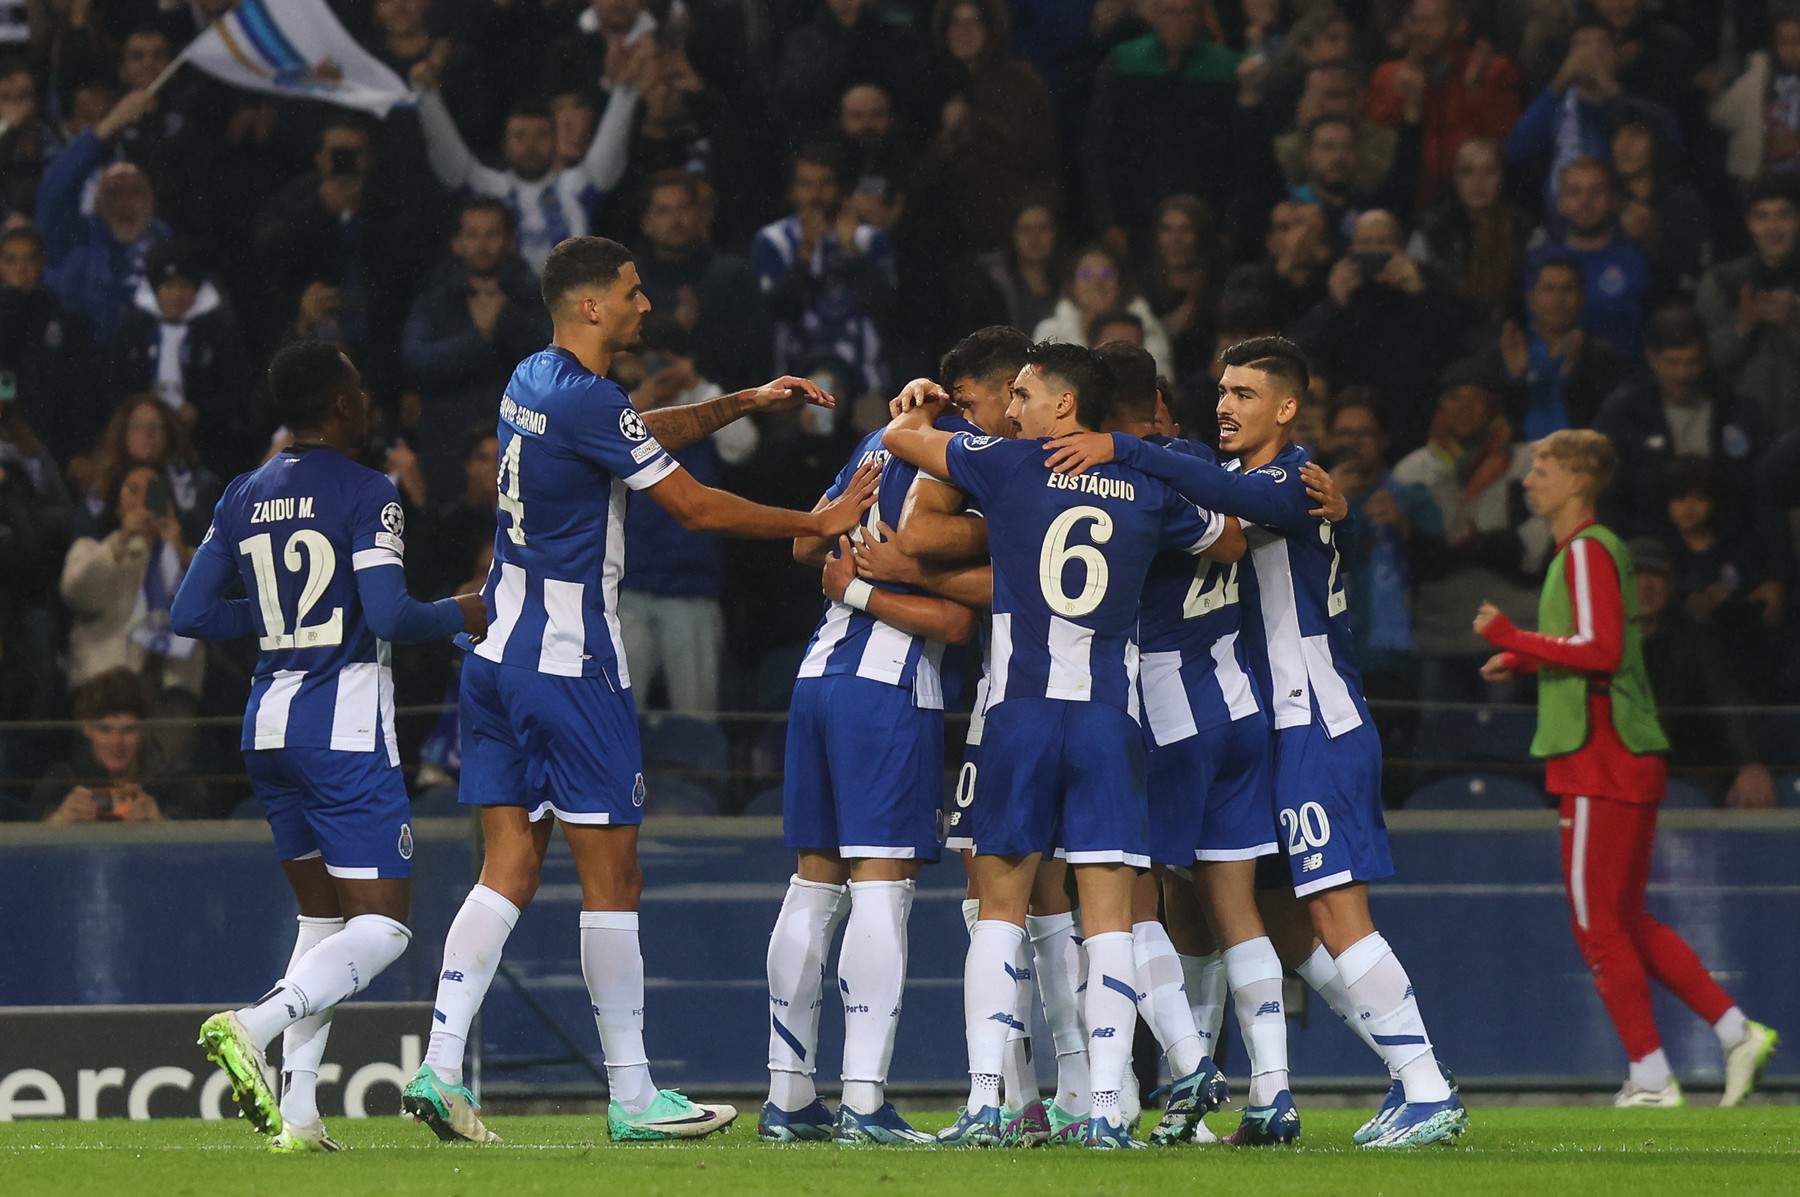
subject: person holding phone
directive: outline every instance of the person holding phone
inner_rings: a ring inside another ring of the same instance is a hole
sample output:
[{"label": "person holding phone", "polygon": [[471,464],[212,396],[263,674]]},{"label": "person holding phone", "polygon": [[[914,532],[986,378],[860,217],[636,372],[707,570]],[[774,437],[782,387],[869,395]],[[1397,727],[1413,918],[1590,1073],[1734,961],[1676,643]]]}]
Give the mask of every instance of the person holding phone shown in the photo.
[{"label": "person holding phone", "polygon": [[[151,693],[159,715],[175,717],[197,713],[206,657],[200,643],[175,634],[170,627],[170,606],[195,551],[183,536],[167,478],[151,466],[138,465],[124,472],[109,495],[97,535],[76,538],[64,560],[59,590],[73,617],[69,635],[68,669],[70,684],[79,688],[108,670],[124,668],[141,677]],[[158,729],[159,746],[170,766],[179,768],[192,758],[195,730],[178,720]]]},{"label": "person holding phone", "polygon": [[137,673],[120,667],[95,676],[76,696],[75,709],[83,742],[70,757],[49,767],[17,816],[55,824],[99,822],[156,822],[174,818],[203,818],[215,813],[206,806],[201,790],[166,774],[157,744],[147,735],[143,721],[151,715],[151,702]]}]

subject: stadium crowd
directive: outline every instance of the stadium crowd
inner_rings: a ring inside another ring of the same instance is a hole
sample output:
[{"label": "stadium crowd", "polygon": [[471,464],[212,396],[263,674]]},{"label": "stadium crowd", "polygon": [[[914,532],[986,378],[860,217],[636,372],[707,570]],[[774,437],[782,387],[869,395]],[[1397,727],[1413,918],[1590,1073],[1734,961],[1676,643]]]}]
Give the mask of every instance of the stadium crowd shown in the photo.
[{"label": "stadium crowd", "polygon": [[[1800,6],[1744,0],[380,0],[330,0],[344,26],[418,92],[386,118],[231,88],[188,66],[151,85],[228,0],[0,0],[0,777],[43,781],[0,791],[0,818],[85,820],[109,778],[115,811],[134,818],[221,816],[243,791],[191,779],[235,773],[235,726],[197,731],[185,716],[241,714],[255,645],[202,646],[168,631],[168,608],[224,483],[282,443],[260,395],[261,364],[295,338],[338,341],[360,366],[382,418],[368,450],[404,496],[412,593],[431,599],[478,586],[491,553],[497,492],[494,406],[514,363],[549,339],[535,271],[561,238],[592,231],[632,244],[654,313],[614,373],[641,410],[694,402],[789,372],[818,380],[840,405],[756,417],[676,455],[698,477],[774,505],[809,508],[901,385],[972,328],[1007,323],[1039,339],[1136,341],[1154,354],[1186,435],[1208,437],[1218,349],[1256,334],[1286,333],[1313,355],[1315,387],[1298,440],[1331,466],[1357,517],[1350,594],[1370,698],[1444,703],[1522,700],[1516,684],[1484,684],[1470,614],[1485,598],[1530,627],[1551,538],[1522,502],[1532,440],[1566,426],[1605,431],[1621,460],[1601,518],[1633,542],[1653,685],[1668,708],[1800,704],[1800,623],[1793,606],[1800,486]],[[721,543],[640,502],[631,507],[620,619],[641,706],[684,712],[782,710],[821,597],[783,546]],[[1735,714],[1673,719],[1674,761],[1731,806],[1773,805],[1774,721]],[[453,697],[456,650],[439,646],[396,652],[402,706]],[[450,719],[402,747],[441,778],[456,771]],[[1430,730],[1403,705],[1382,726],[1392,763]],[[73,716],[86,734],[73,746],[3,724]]]}]

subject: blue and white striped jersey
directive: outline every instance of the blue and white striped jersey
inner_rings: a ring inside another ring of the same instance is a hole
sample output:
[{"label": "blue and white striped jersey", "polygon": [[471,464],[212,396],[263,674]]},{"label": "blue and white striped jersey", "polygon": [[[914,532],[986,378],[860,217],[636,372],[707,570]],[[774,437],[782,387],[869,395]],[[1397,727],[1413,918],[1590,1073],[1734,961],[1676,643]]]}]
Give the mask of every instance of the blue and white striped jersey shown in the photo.
[{"label": "blue and white striped jersey", "polygon": [[[945,646],[899,630],[869,614],[829,599],[822,619],[813,636],[796,676],[804,678],[847,674],[910,688],[918,708],[942,710],[943,696],[939,667]],[[841,495],[858,469],[870,461],[883,463],[876,502],[865,516],[865,526],[872,529],[879,521],[897,529],[906,496],[918,469],[889,455],[882,445],[883,428],[866,435],[826,492],[833,499]],[[976,431],[975,426],[960,417],[946,416],[935,422],[939,429],[952,432]],[[875,587],[902,593],[923,593],[913,588],[874,581]]]},{"label": "blue and white striped jersey", "polygon": [[947,452],[950,482],[966,491],[987,517],[995,583],[987,712],[1009,699],[1032,697],[1100,703],[1138,714],[1138,606],[1151,560],[1165,547],[1201,553],[1219,537],[1224,520],[1181,500],[1167,486],[1135,470],[1109,463],[1075,479],[1047,470],[1045,441],[963,435],[952,438]]},{"label": "blue and white striped jersey", "polygon": [[[387,477],[327,448],[285,451],[229,484],[215,510],[214,521],[196,555],[214,555],[241,577],[253,608],[260,649],[240,743],[244,751],[302,747],[354,751],[385,749],[390,764],[399,764],[394,727],[394,691],[388,643],[378,638],[365,617],[355,572],[403,564],[404,517],[396,490]],[[189,573],[209,573],[205,565]]]},{"label": "blue and white striped jersey", "polygon": [[616,616],[618,583],[624,570],[624,521],[628,491],[651,487],[679,468],[652,435],[617,383],[588,371],[570,352],[552,345],[517,365],[500,403],[498,520],[493,563],[484,589],[490,632],[474,651],[487,660],[560,676],[604,676],[620,691],[631,683]]},{"label": "blue and white striped jersey", "polygon": [[1244,640],[1256,682],[1267,697],[1276,730],[1319,722],[1333,738],[1360,726],[1368,719],[1359,673],[1354,658],[1346,592],[1332,523],[1308,513],[1315,503],[1308,497],[1299,471],[1309,460],[1304,450],[1291,444],[1269,463],[1245,473],[1233,462],[1222,469],[1134,438],[1114,435],[1117,460],[1164,480],[1190,500],[1241,518],[1250,547],[1237,576],[1243,603],[1254,616],[1244,620]]},{"label": "blue and white striped jersey", "polygon": [[[1239,563],[1224,564],[1185,553],[1164,551],[1151,564],[1140,605],[1141,684],[1145,724],[1155,745],[1163,747],[1262,710],[1241,637]],[[1210,447],[1196,441],[1151,437],[1148,441],[1216,466],[1216,458]]]}]

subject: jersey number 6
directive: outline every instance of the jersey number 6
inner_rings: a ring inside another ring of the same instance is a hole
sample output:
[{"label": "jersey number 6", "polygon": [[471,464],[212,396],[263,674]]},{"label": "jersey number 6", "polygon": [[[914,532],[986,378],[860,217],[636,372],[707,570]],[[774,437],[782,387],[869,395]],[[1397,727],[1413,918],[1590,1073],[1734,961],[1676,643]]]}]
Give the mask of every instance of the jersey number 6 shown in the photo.
[{"label": "jersey number 6", "polygon": [[[1040,586],[1046,602],[1054,613],[1067,617],[1079,617],[1093,612],[1104,599],[1109,577],[1107,561],[1096,545],[1108,543],[1115,527],[1112,517],[1105,510],[1085,505],[1067,509],[1057,516],[1047,531],[1040,555]],[[1071,560],[1080,562],[1085,568],[1085,577],[1081,590],[1071,597],[1063,587],[1064,568]],[[1095,545],[1068,545],[1068,540],[1075,527],[1083,521],[1093,521],[1092,536]]]}]

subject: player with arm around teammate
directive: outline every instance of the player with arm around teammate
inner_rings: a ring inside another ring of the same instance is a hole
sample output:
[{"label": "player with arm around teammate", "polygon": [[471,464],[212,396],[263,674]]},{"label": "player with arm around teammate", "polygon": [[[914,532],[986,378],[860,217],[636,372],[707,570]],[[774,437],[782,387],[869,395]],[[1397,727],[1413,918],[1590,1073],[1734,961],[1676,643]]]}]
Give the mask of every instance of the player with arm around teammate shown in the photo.
[{"label": "player with arm around teammate", "polygon": [[1101,424],[1114,382],[1103,360],[1078,345],[1038,344],[1015,382],[1012,414],[1023,434],[1018,440],[946,434],[931,428],[932,407],[907,412],[890,424],[883,442],[894,455],[963,488],[987,516],[994,575],[993,665],[982,753],[984,800],[973,809],[981,918],[973,929],[965,975],[965,1020],[970,1055],[971,1095],[956,1124],[939,1135],[947,1145],[993,1145],[1000,1140],[999,1084],[1007,1024],[1017,1006],[1016,973],[1028,900],[1038,861],[1055,846],[1063,849],[1078,881],[1089,979],[1086,999],[1093,1098],[1086,1142],[1100,1148],[1135,1147],[1118,1110],[1137,1015],[1129,904],[1134,876],[1148,861],[1142,746],[1136,718],[1137,604],[1150,559],[1165,546],[1232,557],[1244,547],[1219,518],[1197,509],[1133,470],[1110,470],[1089,481],[1060,482],[1044,465],[1044,438]]},{"label": "player with arm around teammate", "polygon": [[[700,1106],[652,1083],[643,1041],[644,978],[637,913],[642,883],[636,842],[646,795],[634,703],[615,615],[617,586],[624,569],[623,520],[627,494],[639,490],[690,529],[758,539],[837,534],[854,527],[874,496],[879,469],[859,470],[838,499],[810,514],[765,507],[699,484],[664,451],[653,422],[638,416],[621,389],[605,377],[614,354],[635,344],[648,305],[629,251],[605,238],[583,237],[561,242],[547,260],[541,286],[554,326],[554,342],[516,367],[499,407],[499,517],[493,564],[485,590],[490,630],[464,665],[461,695],[464,763],[460,801],[481,808],[485,850],[481,879],[450,926],[426,1058],[403,1094],[403,1108],[444,1139],[490,1140],[461,1074],[467,1035],[519,913],[536,892],[554,815],[572,849],[581,883],[580,954],[608,1070],[610,1136],[616,1140],[696,1138],[727,1126],[737,1112],[729,1106]],[[782,379],[758,392],[670,411],[662,427],[697,437],[738,404],[790,402],[801,380]]]},{"label": "player with arm around teammate", "polygon": [[[242,1112],[281,1152],[338,1151],[318,1115],[315,1086],[335,1006],[373,982],[408,946],[413,838],[395,738],[390,642],[413,643],[486,630],[486,612],[476,594],[422,604],[407,595],[403,571],[404,523],[398,495],[388,477],[353,460],[367,434],[368,399],[355,366],[333,345],[309,341],[285,347],[270,364],[269,386],[277,412],[294,436],[289,446],[229,485],[171,607],[171,628],[182,636],[220,640],[256,633],[260,650],[242,737],[245,766],[273,830],[276,850],[298,901],[300,926],[286,974],[257,1003],[206,1019],[200,1041],[228,1076]],[[283,1091],[278,1102],[262,1072],[263,1051],[278,1034],[283,1038]],[[240,578],[248,597],[226,597]]]},{"label": "player with arm around teammate", "polygon": [[1666,739],[1660,726],[1642,655],[1633,564],[1625,544],[1595,519],[1594,502],[1610,483],[1617,462],[1611,442],[1594,430],[1561,430],[1538,442],[1524,488],[1533,511],[1549,521],[1559,549],[1548,570],[1535,632],[1519,629],[1491,603],[1482,603],[1472,628],[1501,650],[1483,666],[1482,677],[1498,682],[1521,672],[1537,672],[1539,718],[1532,754],[1546,758],[1546,789],[1559,800],[1563,869],[1575,939],[1629,1058],[1629,1076],[1613,1101],[1617,1107],[1679,1107],[1685,1101],[1661,1045],[1650,1000],[1652,976],[1713,1028],[1724,1054],[1726,1088],[1720,1104],[1734,1107],[1748,1094],[1779,1040],[1775,1030],[1748,1019],[1681,936],[1648,913],[1644,905],[1659,805],[1666,792]]},{"label": "player with arm around teammate", "polygon": [[1408,1147],[1446,1139],[1466,1130],[1468,1115],[1438,1066],[1408,975],[1372,922],[1367,883],[1393,874],[1380,802],[1380,748],[1353,661],[1338,551],[1330,522],[1314,516],[1299,473],[1307,454],[1291,442],[1290,427],[1310,381],[1305,358],[1291,341],[1261,336],[1226,349],[1218,406],[1221,452],[1234,458],[1234,469],[1223,470],[1128,436],[1067,437],[1051,446],[1053,467],[1077,477],[1096,464],[1116,461],[1165,480],[1187,499],[1237,516],[1250,525],[1251,547],[1240,575],[1251,662],[1269,697],[1274,730],[1275,795],[1295,895],[1305,900],[1315,932],[1329,952],[1361,1022],[1401,1085],[1403,1101],[1387,1112],[1366,1146]]},{"label": "player with arm around teammate", "polygon": [[[770,938],[768,955],[770,1092],[757,1124],[760,1139],[779,1142],[831,1139],[844,1144],[931,1144],[932,1137],[909,1126],[883,1094],[904,992],[908,919],[919,867],[938,858],[937,819],[943,771],[943,695],[938,666],[946,644],[968,639],[975,619],[968,607],[914,587],[872,583],[856,578],[850,536],[796,538],[795,560],[822,570],[827,605],[798,670],[790,706],[785,750],[783,831],[799,859]],[[834,1118],[813,1087],[823,967],[840,918],[845,930],[837,971],[845,1019],[842,1102]],[[868,464],[882,465],[878,496],[858,537],[884,522],[896,523],[916,469],[903,461],[891,461],[877,429],[859,443],[820,503],[833,502]],[[948,412],[938,424],[949,431],[979,431]]]}]

